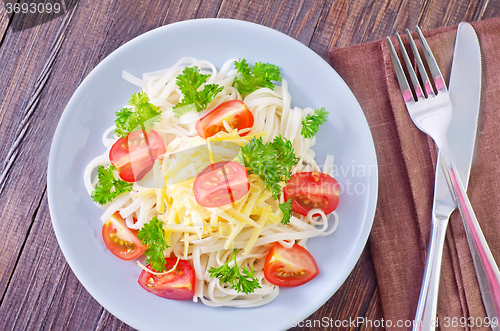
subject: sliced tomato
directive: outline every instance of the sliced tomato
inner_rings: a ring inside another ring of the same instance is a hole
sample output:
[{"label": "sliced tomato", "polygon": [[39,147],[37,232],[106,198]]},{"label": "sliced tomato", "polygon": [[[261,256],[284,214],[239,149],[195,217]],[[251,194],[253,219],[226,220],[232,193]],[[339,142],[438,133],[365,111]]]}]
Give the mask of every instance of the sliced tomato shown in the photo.
[{"label": "sliced tomato", "polygon": [[118,170],[120,178],[128,182],[133,182],[141,180],[152,168],[156,159],[167,151],[158,133],[153,130],[147,133],[141,130],[132,132],[125,138],[120,138],[111,148],[109,156],[110,160],[114,167]]},{"label": "sliced tomato", "polygon": [[292,287],[301,285],[313,279],[319,272],[317,265],[313,257],[306,249],[296,243],[289,249],[283,247],[280,243],[276,242],[266,258],[264,269],[264,276],[272,284],[285,287]]},{"label": "sliced tomato", "polygon": [[198,204],[204,207],[217,207],[231,203],[236,201],[243,197],[248,193],[250,185],[248,181],[248,175],[243,165],[232,161],[222,161],[209,166],[199,173],[195,179],[193,186],[194,195]]},{"label": "sliced tomato", "polygon": [[335,179],[327,174],[316,172],[303,172],[292,175],[284,189],[284,197],[285,201],[292,197],[292,210],[304,216],[313,208],[320,208],[326,215],[332,212],[338,207],[339,201],[339,184]]},{"label": "sliced tomato", "polygon": [[104,224],[102,230],[102,234],[103,240],[107,248],[116,256],[124,260],[131,260],[139,256],[144,252],[146,248],[137,237],[135,231],[128,228],[124,219],[120,216],[119,212],[115,212]]},{"label": "sliced tomato", "polygon": [[[155,275],[143,270],[140,275],[138,281],[141,287],[147,291],[163,298],[177,300],[185,300],[190,299],[194,296],[195,282],[195,276],[192,266],[186,261],[180,259],[174,271],[160,275]],[[166,258],[165,266],[167,271],[172,269],[175,265],[177,261],[177,258]],[[153,270],[150,265],[146,265],[149,270]]]},{"label": "sliced tomato", "polygon": [[[196,129],[200,137],[205,138],[205,139],[212,136],[221,131],[226,131],[223,124],[223,120],[225,120],[231,128],[240,130],[253,127],[254,121],[254,116],[242,100],[231,100],[221,104],[216,108],[197,122]],[[241,134],[241,137],[249,133],[247,132]]]}]

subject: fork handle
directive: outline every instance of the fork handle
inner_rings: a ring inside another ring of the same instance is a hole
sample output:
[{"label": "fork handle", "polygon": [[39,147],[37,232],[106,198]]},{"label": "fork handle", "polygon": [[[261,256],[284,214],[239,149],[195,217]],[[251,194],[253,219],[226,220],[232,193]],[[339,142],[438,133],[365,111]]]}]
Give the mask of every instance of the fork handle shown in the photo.
[{"label": "fork handle", "polygon": [[484,305],[490,322],[494,322],[491,326],[494,331],[500,331],[499,321],[500,313],[500,272],[485,239],[459,176],[454,163],[453,159],[449,153],[447,146],[441,146],[443,168],[446,169],[445,175],[462,217],[473,260]]},{"label": "fork handle", "polygon": [[414,321],[413,331],[434,331],[437,323],[436,315],[441,266],[442,257],[446,231],[448,222],[448,217],[438,218],[433,213],[432,226],[430,242],[422,285],[416,313]]}]

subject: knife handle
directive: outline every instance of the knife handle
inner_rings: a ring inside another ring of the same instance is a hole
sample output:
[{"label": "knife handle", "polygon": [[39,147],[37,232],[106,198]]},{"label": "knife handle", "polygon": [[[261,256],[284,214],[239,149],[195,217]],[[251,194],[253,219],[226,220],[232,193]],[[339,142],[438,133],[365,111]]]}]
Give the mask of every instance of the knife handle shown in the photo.
[{"label": "knife handle", "polygon": [[447,146],[440,146],[441,155],[443,156],[441,159],[443,167],[448,184],[458,206],[463,221],[473,260],[483,301],[493,331],[500,331],[500,272],[485,239],[459,176],[452,158],[448,151]]},{"label": "knife handle", "polygon": [[432,226],[430,242],[422,285],[413,327],[413,331],[434,331],[437,323],[436,317],[437,313],[437,304],[443,248],[445,240],[445,236],[448,222],[448,215],[437,216],[433,212]]}]

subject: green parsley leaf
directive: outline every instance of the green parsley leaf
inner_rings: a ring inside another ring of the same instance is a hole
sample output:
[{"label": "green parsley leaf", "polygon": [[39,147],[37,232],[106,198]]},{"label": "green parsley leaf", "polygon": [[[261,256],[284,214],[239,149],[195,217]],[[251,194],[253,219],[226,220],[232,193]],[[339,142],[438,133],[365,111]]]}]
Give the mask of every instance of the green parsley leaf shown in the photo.
[{"label": "green parsley leaf", "polygon": [[159,221],[157,217],[153,217],[149,223],[144,224],[137,234],[137,238],[141,240],[142,244],[147,247],[144,252],[147,256],[146,262],[150,264],[153,270],[158,272],[166,270],[165,263],[165,258],[163,252],[165,249],[169,247],[165,242],[163,226],[163,222]]},{"label": "green parsley leaf", "polygon": [[[254,273],[253,265],[251,272],[244,266],[241,273],[237,265],[236,254],[238,250],[234,248],[232,258],[222,266],[218,268],[211,267],[208,271],[211,277],[218,278],[221,284],[229,283],[232,289],[234,289],[238,292],[241,292],[247,294],[253,293],[257,289],[261,287],[257,279],[253,277]],[[231,267],[229,267],[229,263],[234,260],[234,265]]]},{"label": "green parsley leaf", "polygon": [[149,132],[153,127],[155,122],[161,121],[161,113],[158,107],[151,104],[147,95],[144,91],[139,93],[134,93],[129,100],[128,104],[133,107],[129,108],[123,108],[116,113],[117,117],[115,121],[116,127],[115,134],[123,138],[127,137],[130,132],[140,129]]},{"label": "green parsley leaf", "polygon": [[279,207],[283,213],[283,217],[281,223],[283,224],[287,224],[290,222],[290,218],[292,214],[292,200],[290,197],[287,201],[282,204],[279,204]]},{"label": "green parsley leaf", "polygon": [[198,91],[201,86],[206,82],[210,75],[201,74],[197,65],[192,67],[186,67],[181,74],[178,75],[176,79],[176,83],[183,95],[183,99],[173,107],[175,117],[178,118],[187,112],[194,111],[200,112],[206,108],[218,93],[222,91],[225,88],[216,84],[205,84],[203,90]]},{"label": "green parsley leaf", "polygon": [[322,108],[315,110],[313,114],[306,116],[305,120],[302,122],[302,126],[301,135],[306,138],[311,138],[317,133],[319,129],[319,125],[326,123],[329,112],[328,113],[323,106]]},{"label": "green parsley leaf", "polygon": [[239,74],[234,78],[233,87],[235,84],[240,94],[249,94],[261,87],[266,87],[274,90],[274,84],[270,81],[282,81],[280,70],[278,66],[267,63],[257,62],[252,69],[246,62],[246,59],[242,59],[233,63]]},{"label": "green parsley leaf", "polygon": [[291,168],[298,163],[299,159],[294,153],[291,142],[285,138],[277,135],[273,141],[265,144],[262,142],[262,138],[253,138],[241,148],[241,160],[243,164],[251,169],[251,172],[257,174],[263,181],[266,188],[271,191],[275,199],[279,199],[282,193],[282,187],[279,183],[286,182],[291,178]]},{"label": "green parsley leaf", "polygon": [[94,201],[102,205],[113,200],[117,196],[124,192],[131,191],[132,187],[132,183],[126,182],[120,179],[116,179],[113,172],[116,170],[114,166],[112,164],[106,168],[100,165],[97,170],[98,174],[98,183],[95,190],[92,192],[91,196]]},{"label": "green parsley leaf", "polygon": [[282,170],[286,183],[290,179],[291,175],[291,169],[298,163],[299,159],[295,155],[293,150],[292,143],[287,139],[280,136],[275,137],[272,143],[273,148],[276,150],[276,159]]}]

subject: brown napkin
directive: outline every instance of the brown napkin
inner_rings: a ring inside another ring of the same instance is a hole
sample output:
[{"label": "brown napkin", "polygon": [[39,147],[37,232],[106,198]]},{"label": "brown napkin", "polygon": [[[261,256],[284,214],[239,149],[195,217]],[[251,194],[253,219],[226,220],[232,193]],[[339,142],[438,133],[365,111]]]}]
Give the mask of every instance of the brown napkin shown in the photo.
[{"label": "brown napkin", "polygon": [[[414,319],[422,280],[430,235],[435,169],[437,150],[433,141],[413,124],[403,102],[385,39],[374,42],[330,51],[330,63],[351,89],[363,109],[373,136],[378,160],[379,174],[379,190],[377,210],[369,242],[379,287],[385,321],[390,320],[393,326],[386,330],[411,330],[411,327],[396,327],[398,319],[405,322]],[[500,18],[473,23],[479,38],[482,54],[482,93],[475,154],[469,182],[468,194],[484,234],[496,261],[500,264]],[[490,330],[471,322],[472,317],[478,322],[486,317],[468,244],[459,213],[455,211],[451,218],[444,250],[438,306],[438,322],[441,330]],[[450,73],[456,30],[455,26],[423,32],[448,83]],[[473,327],[460,326],[466,320]]]}]

